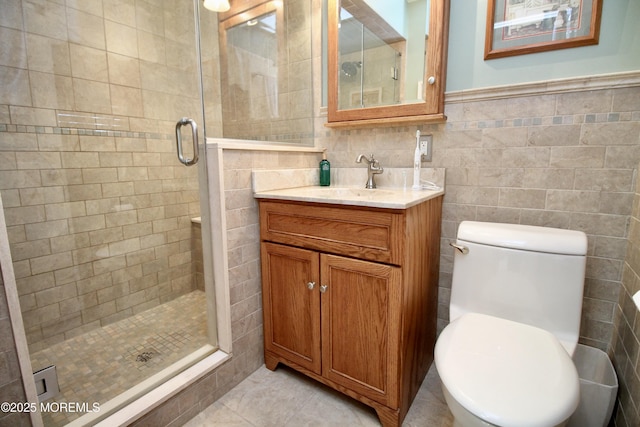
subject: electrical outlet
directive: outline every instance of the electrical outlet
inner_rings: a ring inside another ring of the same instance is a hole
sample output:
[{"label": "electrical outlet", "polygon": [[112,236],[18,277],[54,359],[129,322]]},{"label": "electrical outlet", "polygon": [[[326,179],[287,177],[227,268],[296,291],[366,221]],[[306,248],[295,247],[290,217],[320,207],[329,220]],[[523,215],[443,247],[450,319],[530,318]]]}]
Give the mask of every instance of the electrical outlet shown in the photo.
[{"label": "electrical outlet", "polygon": [[432,135],[421,135],[419,140],[420,144],[419,146],[421,155],[421,162],[428,162],[432,161]]}]

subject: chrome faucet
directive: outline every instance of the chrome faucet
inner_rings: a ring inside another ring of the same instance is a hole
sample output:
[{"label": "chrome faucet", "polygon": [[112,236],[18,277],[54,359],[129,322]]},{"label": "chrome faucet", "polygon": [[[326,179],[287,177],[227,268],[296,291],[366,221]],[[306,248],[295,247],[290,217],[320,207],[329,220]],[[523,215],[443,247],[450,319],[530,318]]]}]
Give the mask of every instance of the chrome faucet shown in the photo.
[{"label": "chrome faucet", "polygon": [[360,163],[364,160],[368,165],[368,179],[365,188],[370,189],[376,188],[375,178],[375,174],[379,174],[383,173],[384,169],[379,164],[378,160],[374,159],[374,155],[372,153],[369,160],[365,155],[361,154],[356,159],[356,163]]}]

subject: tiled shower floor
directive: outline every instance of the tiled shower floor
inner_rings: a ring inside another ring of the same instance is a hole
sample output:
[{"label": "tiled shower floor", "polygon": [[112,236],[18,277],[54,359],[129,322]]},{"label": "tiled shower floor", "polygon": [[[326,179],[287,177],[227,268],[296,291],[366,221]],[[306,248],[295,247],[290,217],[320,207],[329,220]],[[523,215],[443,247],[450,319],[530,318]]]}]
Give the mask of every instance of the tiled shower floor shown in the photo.
[{"label": "tiled shower floor", "polygon": [[[56,366],[61,394],[48,401],[86,403],[90,406],[96,401],[102,404],[201,347],[207,343],[205,292],[194,291],[176,299],[133,316],[57,344],[31,355],[34,372],[51,365]],[[83,414],[70,412],[43,412],[44,426],[56,426],[63,425]]]}]

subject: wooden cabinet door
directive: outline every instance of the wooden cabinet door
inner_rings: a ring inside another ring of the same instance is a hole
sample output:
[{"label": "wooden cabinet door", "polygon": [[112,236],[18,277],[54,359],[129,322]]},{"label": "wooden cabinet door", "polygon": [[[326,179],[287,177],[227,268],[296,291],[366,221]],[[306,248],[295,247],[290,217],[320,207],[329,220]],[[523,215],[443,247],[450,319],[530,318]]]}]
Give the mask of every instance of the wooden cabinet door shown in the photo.
[{"label": "wooden cabinet door", "polygon": [[326,286],[321,298],[322,336],[322,375],[326,378],[380,403],[397,409],[399,400],[398,385],[399,334],[401,295],[401,269],[397,267],[325,254],[321,254],[321,284]]},{"label": "wooden cabinet door", "polygon": [[[263,283],[264,336],[266,350],[289,360],[318,374],[321,374],[320,325],[319,257],[317,252],[275,244],[263,242],[261,248]],[[312,290],[309,283],[314,283]]]}]

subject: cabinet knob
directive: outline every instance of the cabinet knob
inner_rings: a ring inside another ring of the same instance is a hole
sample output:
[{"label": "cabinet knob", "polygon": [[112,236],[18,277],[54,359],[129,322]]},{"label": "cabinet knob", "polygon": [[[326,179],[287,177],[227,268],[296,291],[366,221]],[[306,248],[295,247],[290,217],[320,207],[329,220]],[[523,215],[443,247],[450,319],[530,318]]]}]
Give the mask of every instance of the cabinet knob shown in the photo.
[{"label": "cabinet knob", "polygon": [[321,293],[325,293],[327,290],[328,286],[326,285],[321,285],[320,287],[320,291]]},{"label": "cabinet knob", "polygon": [[315,282],[311,282],[311,281],[307,283],[307,286],[309,290],[313,290],[315,286]]}]

